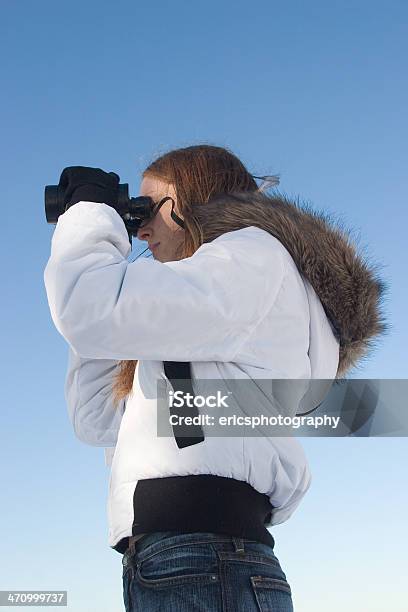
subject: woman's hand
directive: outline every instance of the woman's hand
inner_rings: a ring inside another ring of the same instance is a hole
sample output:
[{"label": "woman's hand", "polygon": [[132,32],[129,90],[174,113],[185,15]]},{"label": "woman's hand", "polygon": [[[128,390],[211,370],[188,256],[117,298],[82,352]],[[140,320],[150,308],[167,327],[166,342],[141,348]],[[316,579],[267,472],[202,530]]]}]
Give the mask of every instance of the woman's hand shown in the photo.
[{"label": "woman's hand", "polygon": [[59,186],[64,198],[65,210],[74,204],[80,201],[88,201],[104,203],[115,208],[118,202],[118,188],[120,177],[114,172],[107,173],[98,168],[85,167],[81,166],[65,167],[60,177]]}]

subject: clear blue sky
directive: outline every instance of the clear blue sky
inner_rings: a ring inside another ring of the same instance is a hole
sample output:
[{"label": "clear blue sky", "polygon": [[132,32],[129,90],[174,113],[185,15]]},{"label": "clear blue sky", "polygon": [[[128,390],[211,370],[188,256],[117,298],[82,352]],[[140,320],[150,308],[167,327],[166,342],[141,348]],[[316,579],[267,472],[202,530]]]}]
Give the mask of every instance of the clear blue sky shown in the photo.
[{"label": "clear blue sky", "polygon": [[[65,165],[88,165],[118,172],[136,196],[143,168],[159,154],[172,148],[203,142],[230,147],[254,174],[281,173],[281,190],[338,216],[359,234],[371,257],[384,265],[383,274],[391,286],[386,310],[393,329],[358,375],[367,378],[406,378],[407,228],[407,33],[408,10],[406,2],[253,2],[130,2],[15,2],[4,0],[1,5],[2,94],[0,105],[2,122],[1,153],[3,215],[2,254],[2,331],[3,415],[0,441],[2,490],[0,533],[0,589],[68,589],[70,610],[77,612],[114,612],[122,610],[121,556],[108,547],[106,507],[109,470],[104,464],[103,450],[85,445],[75,438],[67,416],[63,392],[68,347],[52,324],[42,280],[54,228],[45,221],[43,194],[45,184],[55,184]],[[277,555],[293,589],[296,612],[377,612],[406,610],[405,578],[407,493],[406,488],[407,441],[403,438],[302,439],[313,473],[313,485],[290,521],[273,529]]]}]

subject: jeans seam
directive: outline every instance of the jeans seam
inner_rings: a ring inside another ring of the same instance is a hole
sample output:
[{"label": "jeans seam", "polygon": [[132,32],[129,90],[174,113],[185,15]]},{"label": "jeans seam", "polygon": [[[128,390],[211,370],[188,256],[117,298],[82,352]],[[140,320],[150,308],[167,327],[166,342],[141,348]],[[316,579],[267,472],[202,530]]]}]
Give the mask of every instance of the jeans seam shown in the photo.
[{"label": "jeans seam", "polygon": [[292,594],[290,585],[287,580],[276,578],[261,576],[255,575],[257,576],[251,576],[251,581],[255,588],[272,589],[276,589],[276,588],[289,593]]},{"label": "jeans seam", "polygon": [[136,563],[136,566],[143,562],[160,553],[173,548],[177,548],[188,545],[189,546],[199,544],[205,544],[226,543],[230,543],[231,539],[220,540],[200,540],[188,541],[168,546],[161,547],[160,549],[148,555],[141,558],[143,551],[136,554],[140,555]]},{"label": "jeans seam", "polygon": [[224,561],[234,561],[250,563],[256,563],[266,565],[272,565],[279,568],[281,567],[279,561],[265,556],[261,556],[251,552],[245,551],[245,554],[232,552],[219,551],[220,558]]},{"label": "jeans seam", "polygon": [[134,576],[133,566],[130,566],[127,584],[127,594],[129,606],[129,610],[133,609],[131,588]]},{"label": "jeans seam", "polygon": [[222,609],[223,612],[229,612],[229,598],[226,571],[226,564],[222,560],[219,555],[217,550],[220,584],[221,589]]}]

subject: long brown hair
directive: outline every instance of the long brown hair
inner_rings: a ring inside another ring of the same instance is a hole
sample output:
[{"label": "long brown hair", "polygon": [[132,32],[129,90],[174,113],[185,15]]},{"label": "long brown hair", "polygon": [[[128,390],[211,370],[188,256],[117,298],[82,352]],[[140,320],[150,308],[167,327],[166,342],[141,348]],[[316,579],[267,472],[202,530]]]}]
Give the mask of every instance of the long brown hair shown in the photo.
[{"label": "long brown hair", "polygon": [[[174,186],[177,199],[177,207],[185,222],[184,243],[178,257],[180,259],[190,257],[204,242],[202,227],[194,213],[194,207],[206,204],[214,195],[249,191],[254,193],[258,188],[257,183],[241,161],[229,150],[222,147],[202,144],[169,151],[152,162],[142,173],[143,177],[149,176],[157,178]],[[113,391],[113,403],[116,408],[120,401],[129,395],[132,389],[134,376],[137,360],[118,361],[117,371],[114,376]]]}]

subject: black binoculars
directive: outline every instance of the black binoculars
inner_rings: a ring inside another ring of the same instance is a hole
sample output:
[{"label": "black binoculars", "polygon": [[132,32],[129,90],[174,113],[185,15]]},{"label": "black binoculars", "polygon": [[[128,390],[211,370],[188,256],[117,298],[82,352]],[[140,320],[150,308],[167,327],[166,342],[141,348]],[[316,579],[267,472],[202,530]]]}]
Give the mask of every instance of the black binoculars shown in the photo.
[{"label": "black binoculars", "polygon": [[[114,207],[124,221],[128,233],[130,244],[132,244],[132,236],[137,236],[137,232],[143,220],[148,219],[153,215],[153,211],[154,203],[153,199],[147,196],[129,197],[128,190],[128,183],[118,184],[118,201]],[[64,194],[58,185],[47,185],[45,188],[45,211],[47,223],[56,224],[59,216],[65,212]]]}]

